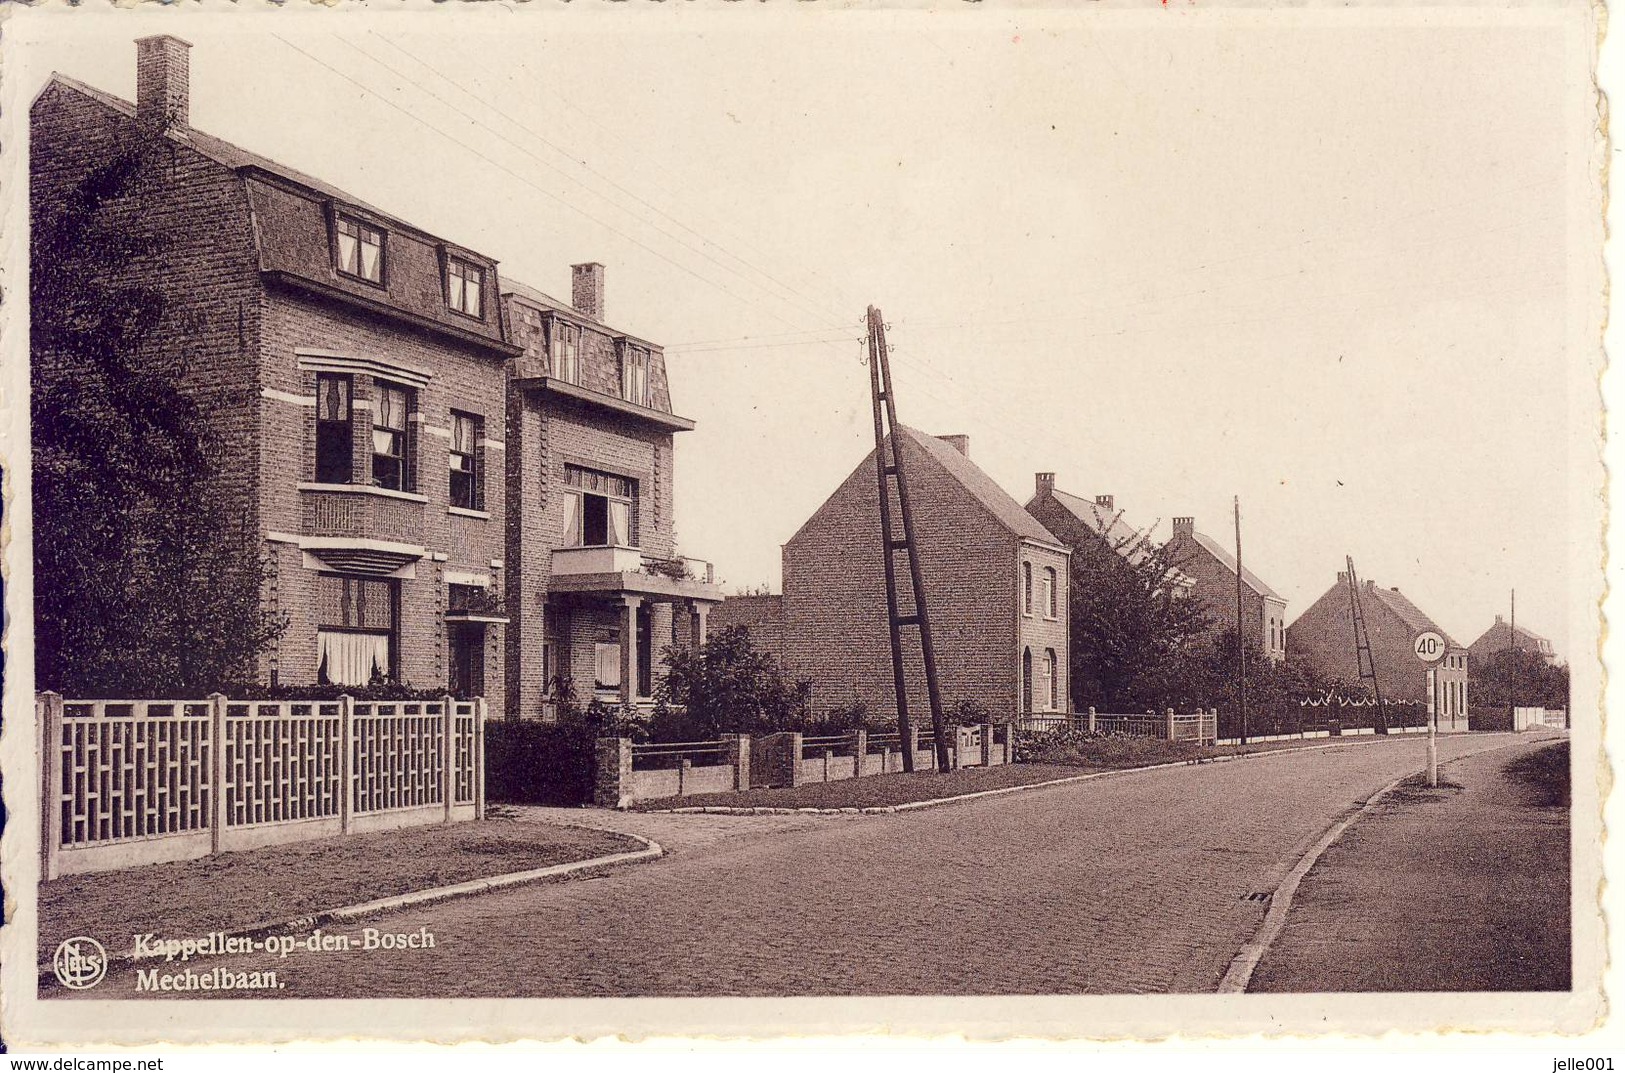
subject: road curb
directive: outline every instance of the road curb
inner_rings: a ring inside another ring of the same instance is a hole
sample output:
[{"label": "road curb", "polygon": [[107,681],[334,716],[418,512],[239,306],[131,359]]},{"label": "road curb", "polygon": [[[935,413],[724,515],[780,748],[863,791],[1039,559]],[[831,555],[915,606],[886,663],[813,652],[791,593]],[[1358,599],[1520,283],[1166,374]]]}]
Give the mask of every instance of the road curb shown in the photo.
[{"label": "road curb", "polygon": [[[1301,881],[1325,853],[1348,828],[1375,809],[1384,798],[1404,783],[1425,773],[1426,769],[1422,768],[1402,776],[1379,789],[1363,802],[1359,802],[1331,824],[1316,843],[1294,865],[1270,897],[1270,907],[1253,938],[1243,946],[1231,963],[1216,990],[1220,994],[1245,994],[1253,974],[1284,928],[1294,898]],[[1469,758],[1525,743],[1514,740],[1439,763],[1440,770]],[[1529,739],[1530,743],[1548,739]]]},{"label": "road curb", "polygon": [[[614,832],[644,843],[644,848],[585,860],[502,874],[358,903],[275,922],[258,924],[236,929],[218,929],[209,933],[227,938],[260,939],[272,934],[311,930],[336,922],[357,919],[402,908],[440,902],[599,868],[654,859],[664,855],[664,849],[656,841],[628,832]],[[138,960],[134,947],[107,957],[107,972],[128,967]],[[60,986],[51,968],[38,970],[38,985],[41,990]]]},{"label": "road curb", "polygon": [[965,801],[1103,778],[1126,776],[1153,771],[1262,759],[1329,749],[1355,747],[1377,741],[1409,740],[1409,735],[1398,738],[1371,735],[1360,740],[1190,760],[1095,772],[1032,783],[886,806],[830,808],[754,806],[692,806],[667,809],[625,810],[636,814],[649,815],[890,815]]}]

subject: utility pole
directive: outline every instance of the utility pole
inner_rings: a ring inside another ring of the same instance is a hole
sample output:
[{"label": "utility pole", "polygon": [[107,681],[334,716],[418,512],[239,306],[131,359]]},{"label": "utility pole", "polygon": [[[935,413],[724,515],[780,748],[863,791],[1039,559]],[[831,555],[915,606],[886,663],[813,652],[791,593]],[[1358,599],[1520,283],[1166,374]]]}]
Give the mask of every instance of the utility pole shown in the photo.
[{"label": "utility pole", "polygon": [[1361,600],[1359,582],[1351,556],[1346,556],[1347,582],[1349,591],[1351,616],[1355,639],[1357,671],[1362,681],[1369,678],[1377,706],[1377,721],[1374,727],[1375,733],[1384,735],[1388,732],[1385,708],[1371,648]]},{"label": "utility pole", "polygon": [[[883,317],[877,307],[870,306],[867,312],[869,360],[883,560],[888,609],[888,622],[904,771],[913,772],[913,731],[908,711],[908,688],[902,650],[901,628],[905,626],[918,627],[933,727],[938,772],[949,770],[948,749],[924,586],[901,451],[898,445],[897,422]],[[900,611],[894,556],[898,550],[907,550],[914,613],[905,615]],[[895,485],[903,537],[895,540],[892,519],[892,477]]]},{"label": "utility pole", "polygon": [[1236,578],[1237,668],[1240,723],[1240,746],[1246,746],[1248,735],[1248,714],[1246,692],[1245,642],[1242,628],[1243,620],[1242,556],[1239,499],[1238,494],[1234,499]]},{"label": "utility pole", "polygon": [[[1509,719],[1509,729],[1516,730],[1514,682],[1516,676],[1515,661],[1517,656],[1514,655],[1503,661],[1506,675],[1506,695]],[[1517,649],[1516,622],[1516,607],[1515,588],[1510,591],[1510,619],[1508,649],[1515,653]]]}]

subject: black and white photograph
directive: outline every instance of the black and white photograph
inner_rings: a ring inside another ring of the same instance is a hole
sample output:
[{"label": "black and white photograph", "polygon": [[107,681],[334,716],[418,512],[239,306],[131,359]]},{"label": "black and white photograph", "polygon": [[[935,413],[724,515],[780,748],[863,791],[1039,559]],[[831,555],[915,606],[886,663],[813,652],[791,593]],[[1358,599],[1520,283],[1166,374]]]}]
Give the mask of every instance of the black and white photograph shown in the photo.
[{"label": "black and white photograph", "polygon": [[4,1035],[11,1050],[342,1039],[434,1042],[867,1033],[1082,1039],[1462,1032],[1589,1033],[1605,1018],[1604,747],[1607,108],[1594,74],[1606,12],[1583,3],[1316,6],[727,3],[723,2],[15,6],[0,23],[0,459],[4,464]]}]

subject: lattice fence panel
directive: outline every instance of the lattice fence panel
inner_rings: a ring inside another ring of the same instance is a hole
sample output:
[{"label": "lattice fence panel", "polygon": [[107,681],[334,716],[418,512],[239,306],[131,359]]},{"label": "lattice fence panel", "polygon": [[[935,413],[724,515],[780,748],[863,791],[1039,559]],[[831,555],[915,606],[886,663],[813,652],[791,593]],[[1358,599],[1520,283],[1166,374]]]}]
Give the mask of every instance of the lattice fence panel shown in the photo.
[{"label": "lattice fence panel", "polygon": [[342,741],[339,703],[235,702],[227,704],[225,724],[226,826],[245,826],[338,816],[341,808],[341,784]]},{"label": "lattice fence panel", "polygon": [[368,702],[355,704],[352,733],[353,765],[353,810],[356,814],[443,804],[442,774],[445,755],[445,702],[413,702],[379,703]]},{"label": "lattice fence panel", "polygon": [[59,746],[61,753],[61,846],[73,847],[205,830],[210,816],[211,770],[208,705],[178,701],[148,701],[100,701],[65,704]]}]

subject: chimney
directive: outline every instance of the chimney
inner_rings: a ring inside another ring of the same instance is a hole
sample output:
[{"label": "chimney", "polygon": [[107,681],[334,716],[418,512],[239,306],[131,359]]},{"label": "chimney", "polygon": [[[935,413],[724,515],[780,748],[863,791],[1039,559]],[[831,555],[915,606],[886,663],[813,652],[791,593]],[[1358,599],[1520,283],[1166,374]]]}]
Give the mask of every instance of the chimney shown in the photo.
[{"label": "chimney", "polygon": [[1496,625],[1504,625],[1504,619],[1502,615],[1496,613],[1494,620]]},{"label": "chimney", "polygon": [[1337,584],[1346,586],[1348,582],[1348,573],[1345,571],[1337,571]]},{"label": "chimney", "polygon": [[1364,589],[1369,592],[1375,592],[1376,587],[1373,579],[1365,579],[1363,582]]},{"label": "chimney", "polygon": [[168,34],[145,37],[137,40],[137,119],[142,125],[161,129],[173,129],[183,134],[189,130],[189,42]]},{"label": "chimney", "polygon": [[1172,526],[1173,538],[1177,540],[1192,540],[1194,532],[1194,520],[1193,516],[1176,517],[1172,518]]},{"label": "chimney", "polygon": [[947,443],[965,457],[969,458],[969,436],[964,434],[953,434],[936,437],[940,440]]},{"label": "chimney", "polygon": [[604,265],[594,262],[572,265],[572,305],[575,310],[600,323],[604,321]]},{"label": "chimney", "polygon": [[1095,502],[1098,507],[1107,512],[1114,511],[1114,495],[1096,495]]},{"label": "chimney", "polygon": [[1035,482],[1036,494],[1040,497],[1046,497],[1052,494],[1054,490],[1055,476],[1053,472],[1037,472],[1035,476]]}]

